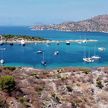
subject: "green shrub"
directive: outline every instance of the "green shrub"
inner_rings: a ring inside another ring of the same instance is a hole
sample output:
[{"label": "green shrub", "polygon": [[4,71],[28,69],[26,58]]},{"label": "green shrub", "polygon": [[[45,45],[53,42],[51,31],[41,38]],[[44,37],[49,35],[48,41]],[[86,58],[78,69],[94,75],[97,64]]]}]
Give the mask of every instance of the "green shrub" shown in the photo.
[{"label": "green shrub", "polygon": [[36,76],[38,74],[36,73],[31,73],[31,76]]},{"label": "green shrub", "polygon": [[9,69],[7,70],[13,71],[17,68],[15,67],[4,67],[4,69]]},{"label": "green shrub", "polygon": [[23,105],[26,101],[27,103],[27,99],[23,97],[21,97],[20,96],[19,100]]},{"label": "green shrub", "polygon": [[11,76],[1,76],[0,79],[0,88],[1,90],[5,90],[9,92],[13,90],[15,87],[15,81],[13,77]]},{"label": "green shrub", "polygon": [[97,88],[98,86],[101,90],[103,87],[102,82],[99,80],[97,80],[96,85],[97,83]]},{"label": "green shrub", "polygon": [[91,72],[91,70],[86,68],[80,68],[79,70],[86,74],[92,73]]}]

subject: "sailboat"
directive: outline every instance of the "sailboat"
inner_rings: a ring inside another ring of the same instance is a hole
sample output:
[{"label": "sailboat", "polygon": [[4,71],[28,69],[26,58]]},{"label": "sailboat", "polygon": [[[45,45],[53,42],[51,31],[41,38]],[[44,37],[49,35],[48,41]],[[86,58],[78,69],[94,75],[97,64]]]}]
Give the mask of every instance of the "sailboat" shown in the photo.
[{"label": "sailboat", "polygon": [[20,45],[25,46],[25,42],[22,38],[21,43],[22,44]]},{"label": "sailboat", "polygon": [[1,56],[0,63],[1,65],[5,63],[4,59],[3,58],[3,52],[5,49],[6,48],[2,48],[0,49],[1,51]]},{"label": "sailboat", "polygon": [[93,57],[92,55],[92,59],[97,60],[101,59],[101,57],[99,56],[94,55]]},{"label": "sailboat", "polygon": [[[85,52],[84,54],[83,61],[89,63],[95,62],[94,61],[94,59],[90,57],[90,51],[89,49],[89,54],[87,58],[86,54],[86,48],[84,48],[84,52]],[[86,47],[86,46],[85,45],[85,47]]]},{"label": "sailboat", "polygon": [[59,41],[56,42],[58,46],[60,43]]},{"label": "sailboat", "polygon": [[4,60],[2,58],[0,61],[0,64],[4,64]]},{"label": "sailboat", "polygon": [[70,41],[66,40],[66,45],[70,45]]},{"label": "sailboat", "polygon": [[82,44],[81,34],[80,36],[80,40],[78,40],[77,44],[78,42],[78,44]]},{"label": "sailboat", "polygon": [[44,52],[42,50],[38,50],[37,53],[38,54],[42,54]]},{"label": "sailboat", "polygon": [[48,40],[47,39],[46,43],[48,46],[52,43]]},{"label": "sailboat", "polygon": [[87,39],[86,39],[81,42],[86,43],[87,43]]},{"label": "sailboat", "polygon": [[101,57],[97,55],[96,54],[95,49],[96,51],[96,47],[95,45],[94,52],[94,56],[91,57],[92,59],[97,60],[101,59]]},{"label": "sailboat", "polygon": [[83,61],[89,63],[91,63],[95,61],[91,58],[89,57],[87,58],[83,58]]},{"label": "sailboat", "polygon": [[44,56],[44,52],[43,52],[41,64],[44,66],[48,65],[47,64],[47,63]]},{"label": "sailboat", "polygon": [[107,50],[103,47],[99,47],[98,50],[101,51],[101,52]]},{"label": "sailboat", "polygon": [[59,54],[59,51],[55,51],[54,54],[55,56]]},{"label": "sailboat", "polygon": [[83,60],[85,62],[90,63],[94,62],[94,59],[90,57],[84,57]]},{"label": "sailboat", "polygon": [[82,44],[82,42],[80,40],[76,43],[81,44]]}]

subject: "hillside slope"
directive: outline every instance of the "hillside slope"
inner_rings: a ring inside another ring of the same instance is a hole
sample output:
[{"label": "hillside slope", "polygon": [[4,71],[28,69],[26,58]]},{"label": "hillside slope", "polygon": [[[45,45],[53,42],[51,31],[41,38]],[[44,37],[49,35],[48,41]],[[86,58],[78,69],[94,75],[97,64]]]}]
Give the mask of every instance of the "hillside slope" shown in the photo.
[{"label": "hillside slope", "polygon": [[[0,108],[108,108],[108,67],[101,67],[94,70],[95,69],[70,68],[65,68],[54,70],[41,70],[30,68],[26,68],[4,67],[0,67]],[[12,83],[13,85],[12,81],[13,77],[15,81],[15,85],[13,88]],[[10,88],[11,86],[11,92],[10,90],[9,92]]]},{"label": "hillside slope", "polygon": [[46,25],[41,25],[33,26],[32,29],[35,30],[53,30],[68,31],[83,31],[98,32],[108,32],[108,15],[98,15],[100,16],[96,16],[90,19],[85,20],[76,22],[68,22],[60,24]]}]

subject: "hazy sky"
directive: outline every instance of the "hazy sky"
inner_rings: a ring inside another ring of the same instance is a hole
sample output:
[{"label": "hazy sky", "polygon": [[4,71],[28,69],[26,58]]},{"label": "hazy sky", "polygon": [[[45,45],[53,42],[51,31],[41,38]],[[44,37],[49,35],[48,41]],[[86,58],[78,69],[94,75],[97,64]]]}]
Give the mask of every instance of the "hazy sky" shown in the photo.
[{"label": "hazy sky", "polygon": [[53,23],[60,23],[66,21],[75,21],[85,19],[96,15],[107,14],[108,14],[108,0],[0,0],[0,25],[28,25]]}]

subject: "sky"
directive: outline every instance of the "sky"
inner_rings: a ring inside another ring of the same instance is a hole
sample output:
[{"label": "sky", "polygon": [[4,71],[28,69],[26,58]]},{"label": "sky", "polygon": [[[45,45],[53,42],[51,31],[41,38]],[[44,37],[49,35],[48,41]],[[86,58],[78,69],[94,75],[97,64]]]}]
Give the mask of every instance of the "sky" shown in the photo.
[{"label": "sky", "polygon": [[17,26],[23,25],[27,26],[39,24],[53,24],[65,22],[72,21],[77,21],[93,17],[94,16],[105,14],[108,14],[108,0],[0,0],[0,25],[6,26],[10,26],[19,25]]}]

